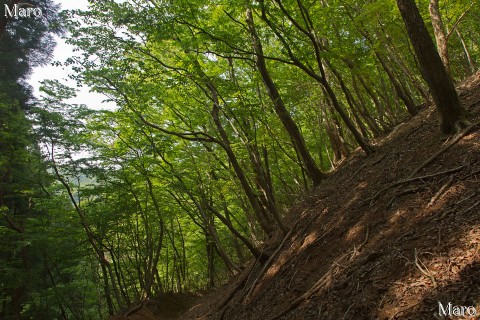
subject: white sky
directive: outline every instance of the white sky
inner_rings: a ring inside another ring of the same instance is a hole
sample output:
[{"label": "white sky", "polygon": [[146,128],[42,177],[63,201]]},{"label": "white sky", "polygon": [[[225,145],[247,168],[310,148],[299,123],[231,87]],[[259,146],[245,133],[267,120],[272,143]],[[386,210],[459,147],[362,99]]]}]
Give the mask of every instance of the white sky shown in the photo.
[{"label": "white sky", "polygon": [[[72,72],[69,68],[61,67],[62,66],[56,67],[49,64],[48,66],[34,68],[32,75],[29,81],[30,85],[33,85],[35,96],[39,97],[39,91],[40,81],[47,79],[56,79],[63,83],[72,87],[76,88],[76,83],[68,78],[68,74]],[[103,95],[90,92],[87,87],[80,88],[76,98],[68,101],[69,103],[76,104],[84,104],[93,109],[112,109],[115,107],[113,103],[101,102],[106,99]],[[69,57],[73,55],[72,46],[66,44],[64,40],[56,37],[57,44],[54,53],[52,62],[55,61],[63,62]],[[56,0],[55,2],[60,4],[62,9],[87,9],[88,1],[86,0]]]}]

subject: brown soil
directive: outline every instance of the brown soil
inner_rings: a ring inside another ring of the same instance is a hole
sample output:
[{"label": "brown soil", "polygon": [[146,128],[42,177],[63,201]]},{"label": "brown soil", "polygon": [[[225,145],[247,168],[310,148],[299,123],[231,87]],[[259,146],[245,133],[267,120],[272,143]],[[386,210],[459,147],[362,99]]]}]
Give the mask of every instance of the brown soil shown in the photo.
[{"label": "brown soil", "polygon": [[[359,150],[312,193],[289,212],[291,230],[287,237],[280,233],[270,240],[263,250],[272,258],[262,265],[252,260],[242,272],[224,286],[199,300],[196,305],[183,315],[182,319],[270,320],[279,319],[438,319],[439,301],[446,306],[448,302],[458,306],[473,306],[480,312],[480,125],[473,127],[454,144],[450,144],[454,139],[439,135],[438,119],[431,105],[415,117],[397,127],[392,133],[376,142],[377,153],[367,157]],[[480,72],[460,85],[461,99],[472,116],[472,123],[480,119]],[[447,149],[422,169],[412,175],[423,163],[449,144]]]},{"label": "brown soil", "polygon": [[111,316],[108,320],[159,320],[157,319],[165,320],[178,319],[187,310],[192,307],[194,303],[198,300],[198,295],[187,293],[165,293],[153,300],[147,300],[135,306],[119,315]]}]

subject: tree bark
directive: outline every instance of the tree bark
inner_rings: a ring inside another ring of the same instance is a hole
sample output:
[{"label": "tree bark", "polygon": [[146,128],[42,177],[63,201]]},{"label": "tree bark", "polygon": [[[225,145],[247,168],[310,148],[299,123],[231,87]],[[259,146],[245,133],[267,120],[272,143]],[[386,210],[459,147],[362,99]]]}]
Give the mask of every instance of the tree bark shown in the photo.
[{"label": "tree bark", "polygon": [[[394,88],[397,93],[398,97],[404,102],[406,108],[410,115],[415,116],[417,113],[414,102],[412,98],[408,93],[404,91],[401,85],[397,80],[394,74],[390,68],[386,60],[380,53],[378,49],[376,49],[375,43],[371,36],[363,26],[357,26],[358,31],[371,45],[372,49]],[[352,22],[355,23],[355,19],[350,11],[346,9],[346,12]]]},{"label": "tree bark", "polygon": [[475,64],[472,59],[465,42],[461,33],[460,34],[460,30],[457,28],[455,28],[455,31],[458,36],[463,48],[466,58],[468,62],[471,74],[474,74],[476,70]]},{"label": "tree bark", "polygon": [[219,116],[220,108],[216,89],[211,83],[207,82],[206,84],[210,90],[212,95],[213,106],[211,114],[216,127],[222,139],[222,146],[225,151],[240,182],[251,205],[258,222],[267,235],[271,235],[275,229],[272,225],[269,213],[261,206],[260,201],[252,188],[231,147],[230,142],[221,122]]},{"label": "tree bark", "polygon": [[302,27],[300,23],[293,18],[279,0],[275,0],[275,1],[285,15],[292,24],[310,40],[314,49],[317,64],[320,74],[315,73],[313,69],[300,61],[299,58],[294,55],[292,50],[283,36],[267,16],[263,0],[260,1],[262,8],[262,18],[279,39],[282,43],[288,54],[292,62],[292,63],[318,82],[324,88],[336,111],[337,111],[347,127],[351,132],[360,147],[364,150],[366,154],[370,154],[374,152],[374,148],[366,141],[363,138],[340,104],[333,89],[327,81],[325,71],[323,65],[323,58],[321,52],[325,50],[321,40],[311,28],[313,24],[305,8],[301,3],[297,2],[302,13],[302,16],[306,25],[308,25],[308,30]]},{"label": "tree bark", "polygon": [[413,46],[419,62],[422,74],[428,85],[432,95],[433,100],[440,115],[440,127],[443,133],[449,134],[459,130],[465,115],[465,111],[461,105],[456,90],[452,81],[445,68],[418,10],[414,0],[397,0],[397,5],[407,29],[408,34]]},{"label": "tree bark", "polygon": [[440,14],[439,5],[439,0],[430,0],[429,7],[429,11],[431,19],[435,37],[437,45],[438,52],[443,63],[448,72],[450,72],[449,58],[447,42],[448,41],[443,22]]},{"label": "tree bark", "polygon": [[314,185],[317,186],[326,176],[317,166],[307,148],[304,140],[297,125],[291,117],[287,110],[275,84],[267,68],[262,45],[256,31],[251,10],[247,8],[246,15],[246,19],[250,34],[252,38],[253,48],[256,55],[256,65],[266,88],[269,96],[273,103],[275,111],[289,135],[300,155],[307,172]]}]

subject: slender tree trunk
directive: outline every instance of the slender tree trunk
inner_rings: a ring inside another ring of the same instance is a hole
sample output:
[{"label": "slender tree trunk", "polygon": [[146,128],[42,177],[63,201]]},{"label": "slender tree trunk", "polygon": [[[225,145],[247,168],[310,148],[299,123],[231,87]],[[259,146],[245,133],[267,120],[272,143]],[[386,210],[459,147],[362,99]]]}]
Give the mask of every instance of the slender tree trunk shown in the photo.
[{"label": "slender tree trunk", "polygon": [[358,31],[370,44],[374,53],[388,77],[396,92],[399,98],[403,101],[408,112],[414,117],[417,113],[415,109],[414,101],[408,93],[404,91],[402,87],[397,80],[394,74],[390,68],[386,60],[375,47],[376,46],[370,35],[367,31],[363,26],[358,26],[355,19],[350,11],[346,9],[346,12],[350,19],[356,26]]},{"label": "slender tree trunk", "polygon": [[[160,233],[159,234],[158,243],[155,251],[152,245],[151,249],[149,253],[150,257],[149,262],[145,271],[145,287],[142,289],[144,293],[146,298],[150,298],[152,294],[151,289],[153,284],[154,276],[154,271],[158,263],[160,257],[161,249],[163,245],[165,233],[167,232],[167,236],[169,236],[168,232],[166,231],[164,218],[157,198],[154,191],[153,184],[145,168],[141,167],[139,171],[144,177],[147,184],[148,189],[148,193],[154,205],[155,212],[159,223],[159,230],[156,231]],[[170,237],[174,253],[178,255],[177,249],[174,244],[171,235]]]},{"label": "slender tree trunk", "polygon": [[[412,90],[407,89],[405,85],[406,79],[409,79],[412,84],[414,85],[417,90],[422,96],[425,101],[429,101],[430,97],[427,91],[422,84],[412,73],[406,65],[403,58],[398,52],[402,51],[397,48],[395,41],[391,40],[393,39],[387,35],[389,46],[386,47],[385,54],[389,61],[393,61],[395,65],[397,65],[403,73],[403,75],[398,75],[396,76],[404,92],[411,92]],[[379,23],[381,28],[380,33],[377,30],[377,36],[381,37],[385,36],[388,32],[384,27],[383,23]]]},{"label": "slender tree trunk", "polygon": [[225,224],[230,231],[231,232],[235,235],[235,239],[238,239],[247,247],[254,257],[258,258],[260,257],[260,253],[249,240],[242,235],[239,231],[235,229],[230,220],[224,216],[217,210],[212,206],[208,204],[207,209],[210,211]]},{"label": "slender tree trunk", "polygon": [[[386,113],[385,107],[383,103],[381,102],[377,96],[377,94],[372,87],[369,86],[365,80],[360,74],[355,75],[360,82],[365,91],[373,102],[376,108],[378,116],[378,118],[382,126],[382,129],[385,130],[389,127],[391,126],[392,121]],[[388,102],[385,103],[388,104]]]},{"label": "slender tree trunk", "polygon": [[[286,234],[288,230],[281,218],[276,203],[271,179],[267,149],[263,145],[263,157],[264,161],[262,161],[257,140],[257,131],[253,125],[251,124],[256,122],[256,116],[252,113],[250,113],[250,117],[244,117],[240,120],[233,112],[229,116],[224,112],[225,116],[230,123],[232,128],[238,137],[239,136],[246,148],[255,174],[255,181],[257,186],[257,190],[260,192],[259,197],[260,202],[271,215],[282,231]],[[237,81],[233,64],[233,60],[229,59],[231,81],[238,87],[240,94],[240,88]],[[240,130],[238,130],[236,125],[231,120],[232,117],[239,125]],[[240,101],[246,98],[241,95]]]},{"label": "slender tree trunk", "polygon": [[351,112],[363,137],[364,140],[367,140],[368,136],[367,130],[365,126],[358,115],[356,105],[357,103],[354,98],[350,91],[346,85],[341,74],[333,66],[328,60],[325,60],[327,65],[339,83],[341,88],[344,93],[348,105],[350,106]]},{"label": "slender tree trunk", "polygon": [[260,1],[262,8],[262,19],[268,24],[271,29],[280,40],[287,51],[292,63],[320,83],[331,100],[333,105],[361,148],[365,151],[366,154],[370,154],[374,152],[374,148],[369,143],[363,139],[362,135],[358,131],[354,124],[343,109],[327,79],[323,65],[323,61],[322,52],[324,49],[321,39],[317,36],[312,28],[313,24],[305,7],[298,0],[297,3],[304,19],[304,22],[308,25],[307,29],[303,28],[300,23],[293,18],[288,12],[280,0],[275,0],[275,1],[285,15],[292,24],[310,40],[314,49],[317,64],[320,75],[314,72],[312,68],[304,64],[294,55],[292,50],[287,41],[267,16],[265,9],[264,0]]},{"label": "slender tree trunk", "polygon": [[[56,164],[54,153],[54,144],[51,140],[51,160],[55,175],[60,182],[64,187],[80,219],[80,222],[87,236],[89,242],[96,254],[96,257],[101,267],[104,283],[105,298],[106,298],[110,316],[114,314],[115,310],[114,304],[111,295],[110,287],[108,279],[110,274],[111,268],[110,264],[106,258],[101,243],[97,238],[87,221],[85,214],[78,204],[70,186],[60,173]],[[113,276],[112,277],[112,287],[116,289]]]},{"label": "slender tree trunk", "polygon": [[218,236],[218,235],[214,222],[214,218],[215,217],[211,216],[211,220],[209,216],[208,225],[209,223],[208,229],[211,233],[211,236],[214,242],[214,247],[220,257],[231,274],[232,275],[240,271],[239,267],[232,261],[230,257],[224,249]]},{"label": "slender tree trunk", "polygon": [[[343,139],[339,133],[338,128],[336,122],[332,119],[336,116],[327,114],[327,106],[322,106],[321,108],[325,130],[329,140],[334,155],[332,163],[332,167],[337,163],[338,163],[348,156],[348,150]],[[329,103],[327,100],[325,103]]]},{"label": "slender tree trunk", "polygon": [[417,113],[413,99],[408,92],[405,91],[402,86],[396,78],[392,71],[385,60],[376,49],[375,54],[377,58],[382,66],[394,88],[400,98],[404,103],[406,108],[410,115],[415,116]]},{"label": "slender tree trunk", "polygon": [[443,22],[441,16],[439,8],[439,0],[430,0],[429,5],[429,11],[431,19],[435,37],[437,45],[438,52],[443,63],[447,71],[450,72],[449,56],[448,49],[448,41]]},{"label": "slender tree trunk", "polygon": [[352,75],[352,79],[353,89],[354,91],[358,101],[359,101],[358,106],[358,108],[362,117],[368,126],[374,137],[378,136],[380,134],[381,130],[379,126],[376,122],[376,120],[372,113],[367,107],[368,103],[367,102],[364,98],[364,96],[360,90],[355,77],[353,76]]},{"label": "slender tree trunk", "polygon": [[461,43],[467,60],[469,65],[471,74],[474,74],[476,70],[475,64],[469,52],[465,42],[462,35],[457,27],[455,30],[456,33]]},{"label": "slender tree trunk", "polygon": [[435,104],[440,116],[440,125],[442,132],[449,134],[459,130],[465,115],[465,111],[461,105],[453,83],[446,70],[422,19],[414,0],[397,0],[397,4],[407,29],[407,31],[419,61],[422,73],[430,89]]},{"label": "slender tree trunk", "polygon": [[252,38],[253,48],[256,55],[256,65],[264,83],[268,94],[274,105],[275,111],[288,133],[300,155],[301,159],[310,178],[316,187],[327,176],[320,171],[307,148],[299,129],[287,110],[275,84],[267,68],[264,56],[262,45],[256,31],[251,10],[247,8],[246,15],[246,19],[250,34]]},{"label": "slender tree trunk", "polygon": [[288,232],[288,228],[284,224],[280,216],[275,200],[271,179],[269,172],[268,156],[265,148],[264,151],[264,158],[265,162],[263,162],[258,149],[257,145],[252,145],[247,146],[247,147],[251,161],[255,174],[255,180],[257,188],[260,192],[259,198],[262,204],[266,209],[271,214],[273,218],[279,226],[282,231],[286,234]]},{"label": "slender tree trunk", "polygon": [[214,242],[209,233],[205,229],[205,235],[207,259],[208,260],[207,265],[207,289],[211,289],[215,287],[215,262],[214,264],[215,253]]},{"label": "slender tree trunk", "polygon": [[216,89],[212,84],[208,84],[213,96],[214,105],[211,113],[215,124],[220,134],[223,143],[222,147],[223,147],[241,184],[250,203],[256,216],[257,220],[264,231],[269,235],[275,230],[269,218],[269,215],[260,204],[258,199],[248,181],[246,176],[237,159],[231,147],[230,142],[221,122],[219,116],[220,109]]},{"label": "slender tree trunk", "polygon": [[415,87],[425,101],[429,101],[430,97],[428,91],[421,82],[412,72],[407,66],[403,59],[402,58],[398,53],[396,48],[393,48],[393,52],[392,50],[388,50],[388,54],[391,59],[400,67],[400,69],[403,73],[410,81]]}]

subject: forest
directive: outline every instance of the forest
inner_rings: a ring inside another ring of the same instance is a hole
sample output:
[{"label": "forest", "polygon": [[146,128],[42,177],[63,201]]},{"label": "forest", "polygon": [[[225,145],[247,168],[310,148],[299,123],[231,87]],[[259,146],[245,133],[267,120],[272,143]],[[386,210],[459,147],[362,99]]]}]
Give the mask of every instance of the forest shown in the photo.
[{"label": "forest", "polygon": [[[159,0],[89,1],[88,10],[62,10],[56,0],[26,0],[21,3],[41,10],[42,17],[8,17],[5,10],[21,4],[19,0],[1,0],[0,11],[0,319],[105,319],[166,295],[188,293],[193,296],[213,291],[241,274],[251,264],[268,266],[277,253],[271,248],[278,239],[292,239],[303,215],[290,209],[316,192],[327,189],[331,195],[354,192],[336,179],[336,172],[352,159],[384,159],[390,155],[379,141],[432,106],[437,124],[423,136],[409,144],[412,160],[429,140],[439,144],[462,132],[458,139],[473,131],[479,123],[453,87],[477,72],[480,61],[480,7],[476,0],[250,0]],[[37,96],[28,81],[33,68],[50,64],[63,68],[78,87],[87,86],[115,108],[103,108],[99,105],[69,103],[79,90],[53,78],[42,82]],[[75,55],[64,61],[55,61],[52,56],[57,35],[75,48]],[[387,191],[385,186],[369,200],[374,201]],[[349,174],[352,180],[364,167],[359,167]],[[340,227],[344,220],[330,212]],[[255,284],[244,297],[253,297]],[[349,205],[348,198],[336,202]],[[478,177],[478,170],[467,177]]]}]

